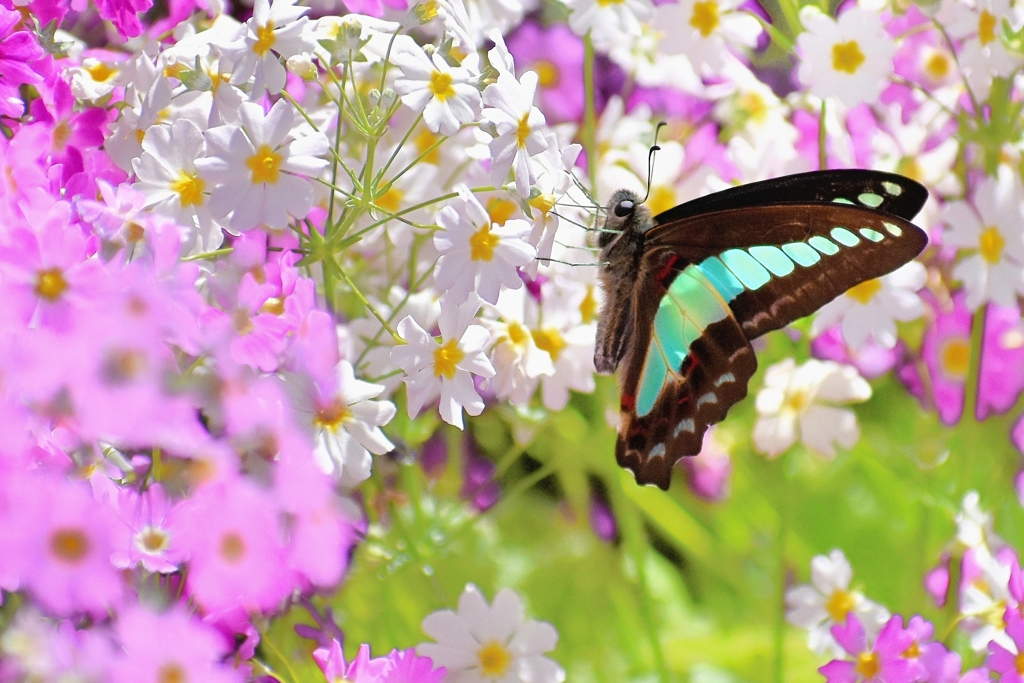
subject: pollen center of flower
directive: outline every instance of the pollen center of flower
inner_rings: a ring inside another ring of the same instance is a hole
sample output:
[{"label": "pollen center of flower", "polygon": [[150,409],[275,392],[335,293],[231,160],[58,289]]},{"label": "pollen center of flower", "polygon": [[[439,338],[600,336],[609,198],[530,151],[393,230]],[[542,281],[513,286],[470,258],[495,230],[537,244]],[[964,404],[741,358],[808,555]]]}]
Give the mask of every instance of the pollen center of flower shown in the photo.
[{"label": "pollen center of flower", "polygon": [[525,148],[527,138],[529,137],[531,130],[528,120],[529,116],[529,111],[523,115],[519,122],[516,135],[517,145],[521,148]]},{"label": "pollen center of flower", "polygon": [[435,146],[440,138],[436,135],[424,127],[414,136],[412,140],[418,154],[423,156],[422,161],[435,165],[439,164],[440,158],[440,151],[439,146]]},{"label": "pollen center of flower", "polygon": [[90,546],[88,538],[77,528],[60,528],[53,533],[50,540],[50,546],[53,553],[57,558],[69,564],[76,564],[82,561],[88,554]]},{"label": "pollen center of flower", "polygon": [[430,78],[430,89],[436,98],[442,102],[451,97],[455,96],[455,91],[452,85],[452,78],[450,74],[438,71],[434,71]]},{"label": "pollen center of flower", "polygon": [[652,187],[650,196],[647,203],[652,215],[656,215],[677,205],[678,203],[675,191],[671,187],[664,185],[657,185]]},{"label": "pollen center of flower", "polygon": [[259,311],[270,315],[281,316],[285,311],[285,300],[281,297],[269,297],[260,307]]},{"label": "pollen center of flower", "polygon": [[848,613],[854,608],[854,600],[852,594],[842,589],[837,589],[832,593],[825,606],[826,610],[834,622],[840,623],[844,622]]},{"label": "pollen center of flower", "polygon": [[434,351],[434,374],[438,377],[442,376],[448,379],[454,378],[456,371],[456,367],[463,359],[465,355],[463,351],[458,347],[456,340],[450,339],[442,346]]},{"label": "pollen center of flower", "polygon": [[512,321],[508,326],[508,337],[512,344],[519,347],[523,347],[531,336],[523,325],[516,321]]},{"label": "pollen center of flower", "polygon": [[987,10],[983,10],[979,16],[978,27],[978,37],[982,45],[986,45],[992,42],[996,39],[995,30],[997,23],[997,19],[992,13]]},{"label": "pollen center of flower", "polygon": [[926,60],[924,66],[924,71],[934,80],[939,81],[944,79],[949,75],[952,66],[951,61],[948,55],[941,51],[934,51]]},{"label": "pollen center of flower", "polygon": [[536,196],[528,201],[530,206],[539,210],[546,215],[553,209],[557,201],[555,195],[548,193],[544,193]]},{"label": "pollen center of flower", "polygon": [[[783,407],[783,411],[789,411],[795,413],[802,413],[811,402],[811,393],[807,388],[799,387],[787,392]],[[837,597],[834,593],[833,598]]]},{"label": "pollen center of flower", "polygon": [[147,553],[153,554],[157,554],[167,549],[169,545],[170,536],[165,530],[147,526],[135,536],[134,542],[137,548]]},{"label": "pollen center of flower", "polygon": [[188,679],[186,673],[181,666],[177,663],[172,662],[161,665],[158,671],[157,680],[158,683],[186,683]]},{"label": "pollen center of flower", "polygon": [[606,7],[611,6],[617,4],[621,4],[626,0],[597,0],[597,4],[601,7]]},{"label": "pollen center of flower", "polygon": [[981,234],[979,240],[979,248],[982,255],[986,262],[993,265],[999,263],[1003,249],[1006,243],[997,227],[993,226],[988,226]]},{"label": "pollen center of flower", "polygon": [[491,222],[500,225],[504,225],[508,219],[512,217],[516,211],[517,205],[512,201],[498,197],[493,197],[488,201],[486,209]]},{"label": "pollen center of flower", "polygon": [[562,351],[567,347],[567,343],[564,338],[557,329],[546,329],[542,330],[533,330],[532,335],[535,343],[538,348],[547,352],[551,357],[552,361],[557,361]]},{"label": "pollen center of flower", "polygon": [[228,532],[221,538],[220,553],[223,559],[230,564],[236,564],[243,558],[246,553],[246,548],[244,540],[238,534],[233,532]]},{"label": "pollen center of flower", "polygon": [[472,260],[477,261],[491,261],[494,255],[494,251],[500,240],[498,236],[491,234],[490,229],[490,225],[486,225],[471,236],[469,240],[470,244],[470,255]]},{"label": "pollen center of flower", "polygon": [[482,672],[487,676],[496,678],[503,677],[512,659],[511,653],[502,645],[498,642],[492,640],[487,643],[478,651],[478,655]]},{"label": "pollen center of flower", "polygon": [[101,62],[97,63],[86,68],[86,70],[92,79],[97,82],[104,82],[106,81],[118,73],[118,71]]},{"label": "pollen center of flower", "polygon": [[766,117],[769,110],[766,101],[759,93],[753,92],[749,92],[740,95],[737,99],[737,106],[740,111],[746,114],[747,117],[756,121],[763,121]]},{"label": "pollen center of flower", "polygon": [[374,200],[376,205],[388,212],[393,213],[397,212],[405,195],[403,191],[393,186]]},{"label": "pollen center of flower", "polygon": [[1024,653],[1016,654],[1014,661],[1015,669],[1018,674],[1024,674]]},{"label": "pollen center of flower", "polygon": [[63,275],[62,271],[57,268],[51,268],[38,272],[35,290],[39,296],[50,301],[54,301],[60,297],[63,292],[67,289],[68,284]]},{"label": "pollen center of flower", "polygon": [[543,88],[549,88],[557,85],[560,79],[560,74],[557,66],[552,62],[548,60],[539,60],[533,64],[533,70],[537,73],[539,86]]},{"label": "pollen center of flower", "polygon": [[856,671],[865,679],[871,679],[876,676],[880,668],[879,658],[877,654],[873,652],[860,652],[857,657]]},{"label": "pollen center of flower", "polygon": [[587,292],[579,307],[582,318],[582,322],[586,324],[591,322],[596,318],[598,310],[598,303],[594,293],[594,288],[592,285],[587,287]]},{"label": "pollen center of flower", "polygon": [[896,172],[919,182],[923,181],[924,177],[923,170],[917,160],[912,157],[903,157],[898,163]]},{"label": "pollen center of flower", "polygon": [[851,75],[857,72],[858,68],[863,64],[866,59],[856,40],[852,40],[845,43],[836,43],[833,47],[833,68],[837,71],[841,71]]},{"label": "pollen center of flower", "polygon": [[351,419],[352,414],[348,407],[339,401],[335,400],[332,404],[322,408],[317,412],[314,418],[314,425],[324,428],[332,430]]},{"label": "pollen center of flower", "polygon": [[274,24],[271,20],[266,25],[256,28],[256,35],[257,39],[253,46],[253,52],[262,58],[274,45],[276,41],[276,37],[274,34]]},{"label": "pollen center of flower", "polygon": [[256,153],[246,160],[246,165],[251,170],[253,184],[268,183],[272,184],[277,183],[282,156],[274,152],[269,146],[264,144],[260,146]]},{"label": "pollen center of flower", "polygon": [[918,658],[920,655],[920,649],[917,642],[913,641],[909,647],[901,655],[903,658],[910,659]]},{"label": "pollen center of flower", "polygon": [[865,281],[853,287],[847,291],[847,295],[864,305],[868,304],[873,298],[882,288],[881,280],[877,278],[873,278]]},{"label": "pollen center of flower", "polygon": [[69,124],[65,121],[61,121],[58,125],[53,128],[52,139],[54,148],[63,151],[70,137],[72,132]]},{"label": "pollen center of flower", "polygon": [[719,8],[716,0],[704,0],[695,3],[689,23],[693,28],[697,29],[705,39],[719,26]]},{"label": "pollen center of flower", "polygon": [[205,188],[205,181],[195,173],[190,174],[180,170],[177,178],[170,185],[171,190],[179,195],[180,204],[184,207],[201,205],[203,201],[203,192]]},{"label": "pollen center of flower", "polygon": [[970,359],[970,345],[968,340],[962,337],[952,337],[941,343],[939,357],[941,368],[948,377],[954,379],[962,379],[967,376]]}]

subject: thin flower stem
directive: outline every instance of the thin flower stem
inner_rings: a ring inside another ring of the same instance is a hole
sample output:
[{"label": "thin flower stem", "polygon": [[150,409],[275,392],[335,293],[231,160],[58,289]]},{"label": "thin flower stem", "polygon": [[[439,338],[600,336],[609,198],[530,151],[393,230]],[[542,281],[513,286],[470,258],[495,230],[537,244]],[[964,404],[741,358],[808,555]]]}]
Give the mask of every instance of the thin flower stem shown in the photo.
[{"label": "thin flower stem", "polygon": [[597,182],[596,114],[595,78],[594,71],[595,53],[589,32],[584,37],[584,75],[585,98],[584,121],[582,136],[587,158],[588,177],[592,191],[596,192]]},{"label": "thin flower stem", "polygon": [[819,166],[819,170],[827,170],[827,147],[826,130],[826,100],[823,98],[821,102],[818,138]]},{"label": "thin flower stem", "polygon": [[[451,192],[423,202],[394,213],[392,216],[396,218],[432,205],[442,201],[446,201],[454,198],[458,196],[458,192]],[[353,237],[363,234],[375,228],[388,222],[393,217],[389,217],[375,222],[353,235]],[[491,186],[470,189],[471,193],[480,193],[498,191],[499,188]]]},{"label": "thin flower stem", "polygon": [[[422,120],[423,113],[419,112],[400,142],[395,147],[387,161],[375,176],[374,181],[375,185],[380,183],[386,173],[390,168],[399,153],[409,139],[415,129]],[[386,192],[394,182],[393,178],[382,191]],[[415,160],[410,166],[415,165]]]},{"label": "thin flower stem", "polygon": [[[272,638],[260,638],[260,645],[277,658],[281,663],[287,673],[288,678],[284,683],[298,683],[299,678],[291,667],[289,660],[276,646]],[[260,665],[264,667],[274,677],[282,680],[281,673],[274,670],[264,662],[260,661]]]},{"label": "thin flower stem", "polygon": [[349,286],[357,297],[363,304],[386,330],[397,344],[404,344],[406,343],[390,326],[387,321],[380,313],[375,306],[373,306],[345,271],[331,258],[329,261],[337,271],[340,276]]},{"label": "thin flower stem", "polygon": [[964,417],[978,421],[977,408],[980,389],[979,385],[981,366],[983,358],[982,348],[984,337],[985,322],[988,304],[983,304],[974,314],[972,318],[970,350],[970,360],[967,379],[965,385],[964,408]]},{"label": "thin flower stem", "polygon": [[189,262],[203,260],[211,260],[219,257],[223,255],[231,254],[234,250],[233,247],[228,247],[185,257],[179,259],[183,262]]},{"label": "thin flower stem", "polygon": [[[343,98],[339,98],[337,105],[338,109],[337,121],[335,126],[334,159],[332,163],[331,180],[331,185],[336,187],[337,183],[338,168],[341,163],[339,151],[341,148],[341,136],[344,106],[344,102]],[[329,238],[334,218],[335,194],[332,192],[329,198],[328,213],[327,220],[325,224],[325,238]],[[341,82],[341,90],[343,93],[347,80],[347,71],[343,68]]]}]

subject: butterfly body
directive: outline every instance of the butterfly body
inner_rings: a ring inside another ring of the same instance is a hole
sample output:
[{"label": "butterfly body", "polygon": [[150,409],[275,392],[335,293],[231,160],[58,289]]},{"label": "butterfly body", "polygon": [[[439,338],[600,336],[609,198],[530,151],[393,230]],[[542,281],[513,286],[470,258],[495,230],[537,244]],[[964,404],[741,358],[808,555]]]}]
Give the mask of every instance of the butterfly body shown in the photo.
[{"label": "butterfly body", "polygon": [[606,299],[598,327],[595,364],[599,372],[620,371],[621,397],[619,434],[616,449],[618,463],[634,472],[638,482],[668,488],[672,467],[679,458],[699,453],[706,428],[724,418],[729,408],[747,395],[747,383],[758,365],[750,340],[813,312],[854,285],[891,272],[917,255],[927,243],[926,235],[910,222],[928,195],[922,186],[901,176],[867,171],[829,171],[796,175],[734,188],[689,202],[654,217],[632,192],[620,190],[613,195],[598,243],[605,264],[600,275]]}]

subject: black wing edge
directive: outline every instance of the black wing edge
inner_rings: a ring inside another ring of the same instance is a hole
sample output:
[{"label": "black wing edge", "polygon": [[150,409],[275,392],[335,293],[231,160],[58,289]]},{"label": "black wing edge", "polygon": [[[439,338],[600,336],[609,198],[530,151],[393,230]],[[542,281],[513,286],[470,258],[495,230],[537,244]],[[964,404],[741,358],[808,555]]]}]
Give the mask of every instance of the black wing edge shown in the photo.
[{"label": "black wing edge", "polygon": [[[861,169],[836,169],[796,174],[742,185],[724,190],[689,201],[659,214],[654,219],[655,224],[662,224],[716,211],[791,203],[831,203],[837,198],[843,198],[856,204],[911,220],[917,215],[927,199],[928,191],[922,184],[899,174]],[[859,203],[857,197],[865,192],[882,198],[881,203],[875,206]],[[899,187],[899,193],[891,193],[885,183]]]}]

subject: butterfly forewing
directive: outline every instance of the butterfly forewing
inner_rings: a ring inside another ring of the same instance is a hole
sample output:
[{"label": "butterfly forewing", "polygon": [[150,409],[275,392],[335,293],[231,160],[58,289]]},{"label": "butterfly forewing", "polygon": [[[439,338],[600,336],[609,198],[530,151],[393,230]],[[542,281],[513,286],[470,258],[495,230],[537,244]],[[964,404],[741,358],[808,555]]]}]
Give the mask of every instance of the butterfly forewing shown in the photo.
[{"label": "butterfly forewing", "polygon": [[618,463],[634,471],[638,481],[668,488],[672,466],[680,457],[699,453],[706,427],[722,419],[730,407],[747,395],[747,382],[757,367],[750,340],[810,313],[861,282],[885,275],[915,257],[926,246],[927,236],[906,219],[870,207],[830,202],[748,206],[703,212],[653,226],[645,235],[642,257],[632,303],[633,325],[632,351],[623,359],[621,424],[617,449]]}]

